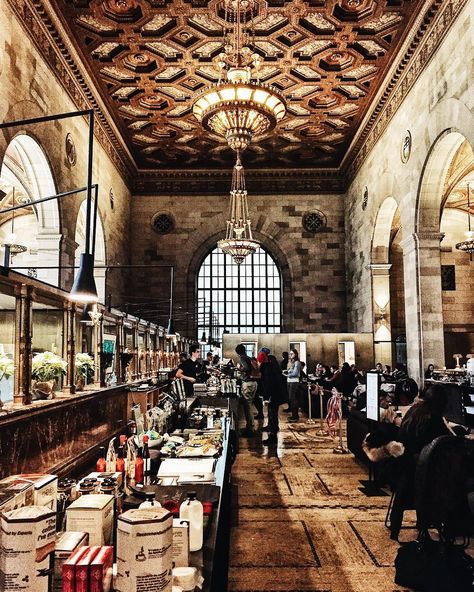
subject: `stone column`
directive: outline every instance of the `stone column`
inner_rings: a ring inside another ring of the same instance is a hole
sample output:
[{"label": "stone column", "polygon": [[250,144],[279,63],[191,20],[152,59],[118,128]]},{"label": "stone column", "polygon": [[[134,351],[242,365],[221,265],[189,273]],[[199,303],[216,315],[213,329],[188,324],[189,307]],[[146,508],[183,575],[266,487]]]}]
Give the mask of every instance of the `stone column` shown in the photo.
[{"label": "stone column", "polygon": [[144,346],[145,352],[145,377],[150,379],[151,375],[151,338],[150,334],[151,330],[150,323],[147,323],[145,333],[145,342]]},{"label": "stone column", "polygon": [[118,317],[116,323],[116,340],[115,363],[115,372],[117,380],[117,384],[123,382],[123,371],[121,355],[122,355],[124,348],[124,328],[123,317]]},{"label": "stone column", "polygon": [[16,369],[14,376],[14,389],[13,402],[15,406],[31,403],[32,395],[31,391],[32,369],[32,301],[33,291],[32,287],[23,284],[17,288],[16,298],[15,343],[15,355],[14,357]]},{"label": "stone column", "polygon": [[138,345],[138,322],[135,321],[133,324],[132,339],[133,337],[132,344],[132,349],[133,357],[131,361],[132,366],[131,369],[131,376],[132,380],[137,380],[139,376],[139,368]]},{"label": "stone column", "polygon": [[59,257],[62,234],[51,234],[40,231],[36,238],[38,246],[37,253],[37,259],[40,266],[51,267],[54,269],[37,269],[37,278],[40,280],[45,281],[54,285],[58,285],[59,271],[58,266],[60,262]]},{"label": "stone column", "polygon": [[444,235],[437,232],[423,232],[412,234],[402,241],[404,269],[407,358],[409,375],[421,385],[426,367],[431,363],[438,367],[444,367],[444,335],[441,280],[440,243]]},{"label": "stone column", "polygon": [[76,390],[75,381],[75,366],[76,344],[76,304],[69,302],[64,305],[64,350],[66,354],[66,359],[68,363],[67,373],[63,387],[63,392],[66,394],[74,394]]},{"label": "stone column", "polygon": [[392,365],[392,342],[390,312],[390,272],[391,264],[387,263],[374,263],[370,265],[372,284],[373,318],[374,336],[374,345],[375,361],[384,364]]}]

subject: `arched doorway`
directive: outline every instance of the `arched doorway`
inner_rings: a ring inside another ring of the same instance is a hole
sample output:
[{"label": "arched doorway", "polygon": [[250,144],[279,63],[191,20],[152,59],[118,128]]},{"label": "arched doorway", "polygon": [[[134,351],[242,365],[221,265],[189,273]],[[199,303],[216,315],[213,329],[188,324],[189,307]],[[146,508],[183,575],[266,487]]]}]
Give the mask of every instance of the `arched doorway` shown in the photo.
[{"label": "arched doorway", "polygon": [[444,365],[449,368],[455,365],[455,355],[459,353],[462,357],[461,363],[466,363],[468,354],[474,353],[474,302],[472,298],[472,288],[474,280],[474,264],[469,254],[456,248],[456,245],[467,239],[466,235],[469,225],[474,229],[474,154],[471,146],[466,139],[459,147],[452,160],[444,187],[440,224],[441,242],[440,262],[441,266],[441,283],[445,358]]},{"label": "arched doorway", "polygon": [[378,210],[375,222],[372,243],[371,262],[373,309],[374,350],[376,362],[391,365],[395,362],[406,363],[402,349],[395,347],[405,332],[403,260],[401,245],[400,213],[397,202],[393,197],[387,197],[381,204]]},{"label": "arched doorway", "polygon": [[240,266],[235,264],[230,256],[223,253],[218,247],[214,247],[204,258],[197,274],[198,322],[198,335],[201,336],[203,332],[209,333],[210,324],[214,330],[213,334],[220,339],[224,330],[233,333],[277,333],[281,332],[282,316],[282,284],[280,271],[272,255],[261,246],[255,254],[249,255]]},{"label": "arched doorway", "polygon": [[[106,280],[106,271],[105,267],[106,262],[105,239],[102,221],[98,211],[97,217],[95,251],[94,264],[101,267],[95,269],[94,274],[99,302],[105,303],[106,292],[105,288]],[[75,267],[79,266],[80,255],[85,251],[86,208],[86,200],[83,200],[79,209],[76,223],[75,240],[77,245],[75,253]]]},{"label": "arched doorway", "polygon": [[[434,143],[425,164],[419,188],[415,229],[415,233],[404,241],[404,260],[406,284],[406,296],[407,356],[412,375],[421,379],[425,368],[431,363],[438,367],[451,367],[453,362],[445,346],[445,321],[454,318],[452,314],[448,314],[453,297],[443,289],[442,266],[454,265],[456,271],[463,261],[463,277],[472,282],[472,265],[467,254],[456,252],[454,241],[459,233],[467,229],[467,196],[464,188],[464,199],[460,198],[461,185],[466,186],[466,180],[474,172],[474,159],[471,146],[460,131],[445,130]],[[468,333],[472,310],[469,305],[456,313],[459,332]],[[460,213],[464,212],[464,225]],[[461,301],[462,295],[456,300]]]},{"label": "arched doorway", "polygon": [[[16,204],[24,204],[25,207],[4,216],[0,227],[0,245],[13,241],[24,247],[24,251],[12,256],[11,267],[22,268],[21,273],[26,273],[53,285],[58,286],[61,236],[59,210],[57,200],[52,200],[41,204],[29,205],[33,201],[56,194],[56,188],[48,160],[40,144],[31,136],[24,134],[16,135],[6,149],[0,172],[0,185],[1,195],[0,210]],[[50,267],[53,269],[39,269],[39,267]]]}]

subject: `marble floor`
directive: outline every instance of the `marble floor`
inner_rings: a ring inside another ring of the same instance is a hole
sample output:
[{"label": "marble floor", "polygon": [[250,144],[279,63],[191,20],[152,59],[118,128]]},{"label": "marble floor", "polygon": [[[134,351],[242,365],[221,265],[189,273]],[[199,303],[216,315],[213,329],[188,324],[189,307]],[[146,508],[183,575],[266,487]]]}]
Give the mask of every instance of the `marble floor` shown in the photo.
[{"label": "marble floor", "polygon": [[[394,582],[393,563],[399,545],[390,539],[384,522],[389,496],[367,496],[362,490],[360,480],[367,479],[367,470],[351,455],[337,455],[332,452],[336,443],[332,438],[317,436],[318,424],[307,424],[305,418],[298,424],[288,424],[285,412],[280,412],[281,426],[277,447],[263,447],[261,429],[255,438],[240,438],[240,449],[232,473],[235,490],[235,515],[231,538],[229,578],[229,590],[233,592],[275,591],[290,592],[403,592]],[[401,539],[413,539],[417,531],[409,529],[402,532]],[[413,517],[410,512],[404,524],[413,524]]]}]

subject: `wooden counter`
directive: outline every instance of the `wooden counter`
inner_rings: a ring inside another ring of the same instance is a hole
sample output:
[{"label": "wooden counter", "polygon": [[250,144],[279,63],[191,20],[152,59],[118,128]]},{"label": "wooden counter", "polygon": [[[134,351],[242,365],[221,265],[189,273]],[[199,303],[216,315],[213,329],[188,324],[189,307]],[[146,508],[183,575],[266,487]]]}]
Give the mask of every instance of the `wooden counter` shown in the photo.
[{"label": "wooden counter", "polygon": [[95,390],[88,390],[71,395],[61,395],[52,400],[40,401],[10,411],[0,415],[0,478],[13,474],[25,472],[51,472],[60,476],[72,471],[79,465],[90,462],[98,446],[125,430],[127,421],[128,391],[130,383],[114,387]]}]

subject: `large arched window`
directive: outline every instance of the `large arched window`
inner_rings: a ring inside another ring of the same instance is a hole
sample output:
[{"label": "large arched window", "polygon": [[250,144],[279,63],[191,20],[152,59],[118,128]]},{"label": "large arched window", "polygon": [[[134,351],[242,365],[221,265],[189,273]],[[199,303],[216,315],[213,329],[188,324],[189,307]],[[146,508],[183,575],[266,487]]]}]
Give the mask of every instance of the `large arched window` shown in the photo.
[{"label": "large arched window", "polygon": [[198,333],[200,337],[204,330],[208,336],[211,324],[214,335],[220,338],[224,330],[234,333],[279,333],[281,329],[281,278],[279,270],[272,256],[264,248],[259,248],[255,254],[248,256],[240,266],[235,264],[230,256],[226,255],[218,248],[214,248],[205,258],[198,272]]},{"label": "large arched window", "polygon": [[23,273],[28,274],[52,285],[58,286],[60,246],[61,240],[59,210],[57,200],[32,205],[28,204],[41,198],[56,195],[56,189],[49,163],[41,145],[32,137],[25,134],[19,134],[12,139],[6,150],[0,170],[0,209],[5,209],[13,205],[25,204],[25,207],[2,216],[0,220],[0,245],[13,241],[26,249],[22,253],[12,254],[11,267],[18,268]]}]

